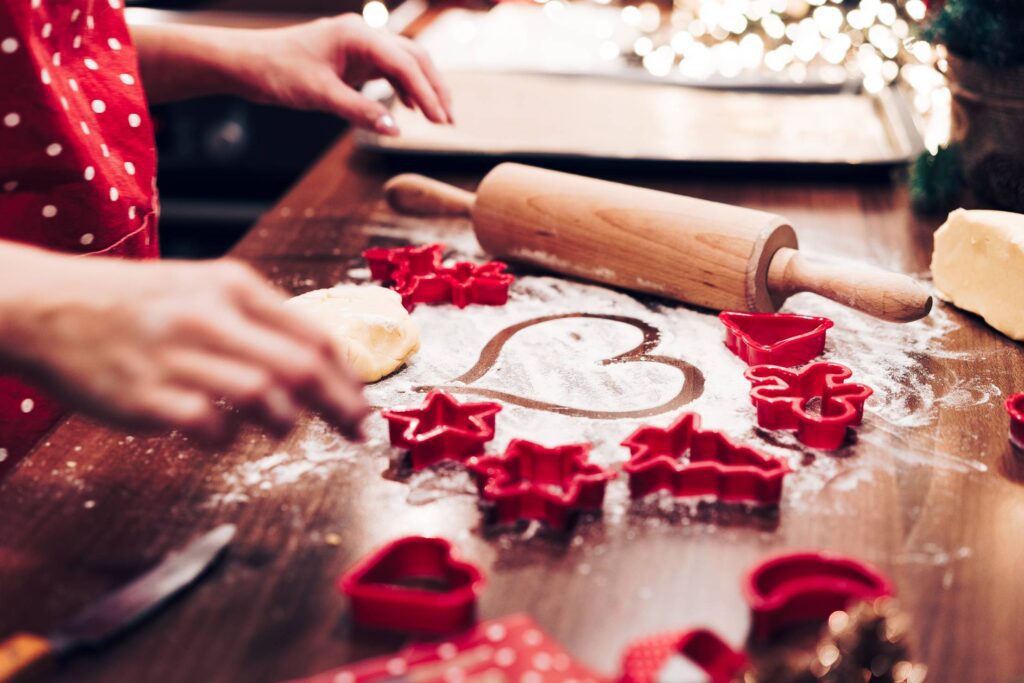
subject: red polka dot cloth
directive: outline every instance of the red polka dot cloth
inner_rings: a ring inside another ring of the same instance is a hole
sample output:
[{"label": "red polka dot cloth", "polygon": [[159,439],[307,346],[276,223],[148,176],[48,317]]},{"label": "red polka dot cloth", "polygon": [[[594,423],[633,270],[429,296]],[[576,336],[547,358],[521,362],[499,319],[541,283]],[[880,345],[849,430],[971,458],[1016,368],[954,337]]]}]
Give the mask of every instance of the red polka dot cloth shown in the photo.
[{"label": "red polka dot cloth", "polygon": [[[145,258],[158,256],[157,231],[158,202],[155,187],[156,155],[152,129],[139,76],[137,58],[124,17],[123,0],[17,0],[0,3],[0,238],[73,254]],[[60,407],[46,396],[12,378],[0,377],[0,479],[60,416]]]}]

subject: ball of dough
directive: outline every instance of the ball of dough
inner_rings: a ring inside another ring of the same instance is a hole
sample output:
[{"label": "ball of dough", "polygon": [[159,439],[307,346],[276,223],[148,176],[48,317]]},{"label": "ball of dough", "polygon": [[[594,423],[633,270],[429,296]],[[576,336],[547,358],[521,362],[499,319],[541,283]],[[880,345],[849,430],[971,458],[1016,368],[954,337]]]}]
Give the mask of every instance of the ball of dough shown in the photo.
[{"label": "ball of dough", "polygon": [[398,368],[419,349],[419,329],[403,305],[400,297],[395,291],[372,285],[341,284],[331,288],[311,291],[288,300],[286,305],[301,312],[315,321],[330,334],[342,358],[346,360],[355,373],[365,382],[373,382],[389,374]]},{"label": "ball of dough", "polygon": [[1024,307],[1018,297],[1024,290],[1024,215],[999,211],[958,209],[950,214],[945,224],[935,233],[934,248],[931,267],[935,286],[940,297],[965,310],[978,314],[995,329],[1016,340],[1024,340]]}]

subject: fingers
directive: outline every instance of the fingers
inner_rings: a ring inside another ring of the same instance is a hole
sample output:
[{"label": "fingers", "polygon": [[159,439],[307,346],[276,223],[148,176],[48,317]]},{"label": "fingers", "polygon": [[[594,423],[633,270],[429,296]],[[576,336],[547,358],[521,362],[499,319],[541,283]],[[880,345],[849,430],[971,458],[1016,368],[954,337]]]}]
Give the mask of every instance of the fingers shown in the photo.
[{"label": "fingers", "polygon": [[428,119],[436,123],[452,123],[449,113],[442,103],[442,96],[428,77],[420,60],[398,40],[372,40],[368,46],[371,56],[380,70],[396,89],[412,100]]},{"label": "fingers", "polygon": [[136,423],[148,424],[154,427],[177,429],[188,435],[209,443],[221,443],[230,438],[236,425],[232,423],[225,411],[217,407],[203,392],[186,388],[162,385],[150,389],[140,396],[136,397],[135,408],[140,415]]},{"label": "fingers", "polygon": [[330,80],[322,89],[322,94],[325,99],[323,108],[337,115],[350,121],[355,125],[382,135],[395,136],[400,132],[388,110],[383,104],[371,99],[351,88],[333,75]]},{"label": "fingers", "polygon": [[425,49],[410,39],[403,36],[398,37],[400,45],[416,59],[433,89],[439,98],[447,116],[449,123],[454,123],[451,92],[436,66]]}]

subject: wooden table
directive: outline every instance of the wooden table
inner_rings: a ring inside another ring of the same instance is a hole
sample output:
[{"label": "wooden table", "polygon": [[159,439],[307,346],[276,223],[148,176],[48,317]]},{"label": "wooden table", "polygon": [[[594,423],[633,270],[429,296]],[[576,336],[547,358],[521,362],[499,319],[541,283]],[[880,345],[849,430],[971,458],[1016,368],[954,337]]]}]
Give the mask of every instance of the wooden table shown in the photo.
[{"label": "wooden table", "polygon": [[[743,640],[749,618],[737,584],[746,567],[769,553],[789,548],[830,548],[873,562],[891,575],[914,618],[919,657],[930,666],[932,681],[1009,681],[1024,674],[1024,649],[1017,646],[1024,609],[1024,542],[1024,461],[1011,452],[1001,397],[970,408],[941,407],[933,424],[853,448],[845,465],[870,470],[838,512],[795,514],[784,501],[777,524],[649,524],[638,516],[584,524],[571,543],[484,536],[472,496],[442,496],[429,505],[409,506],[405,483],[382,477],[380,458],[356,458],[285,486],[247,490],[244,502],[224,497],[232,471],[273,454],[293,452],[316,423],[306,422],[280,442],[250,431],[223,453],[202,452],[177,436],[133,438],[73,418],[62,424],[0,488],[0,637],[25,628],[42,633],[158,560],[168,551],[222,522],[237,523],[240,532],[226,561],[189,594],[115,646],[66,664],[55,681],[275,681],[310,674],[398,647],[401,639],[354,632],[333,580],[354,560],[390,538],[422,532],[448,536],[491,577],[480,608],[485,619],[525,610],[580,659],[601,670],[615,672],[620,651],[631,639],[654,632],[706,623],[737,644]],[[913,219],[903,186],[886,182],[794,182],[779,178],[699,180],[700,174],[646,173],[621,180],[782,213],[799,226],[805,247],[854,256],[912,273],[926,274],[935,222]],[[368,241],[365,219],[378,202],[382,181],[400,169],[356,152],[350,138],[343,138],[233,251],[288,291],[300,292],[342,281]],[[973,318],[952,312],[961,326],[944,340],[945,348],[971,353],[955,372],[984,375],[1005,394],[1024,387],[1024,354]],[[928,465],[927,456],[953,453],[979,466],[962,472]],[[426,171],[471,188],[481,173]],[[926,459],[910,464],[892,455],[911,449]],[[934,380],[936,392],[956,378],[940,371]]]}]

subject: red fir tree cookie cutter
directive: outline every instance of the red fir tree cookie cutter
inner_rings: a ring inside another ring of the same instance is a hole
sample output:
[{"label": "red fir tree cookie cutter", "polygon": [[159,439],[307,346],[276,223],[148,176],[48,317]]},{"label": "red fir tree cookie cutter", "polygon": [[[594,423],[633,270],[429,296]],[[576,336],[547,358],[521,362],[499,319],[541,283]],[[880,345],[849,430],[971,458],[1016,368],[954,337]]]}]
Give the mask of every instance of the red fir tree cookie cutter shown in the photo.
[{"label": "red fir tree cookie cutter", "polygon": [[[847,428],[862,423],[865,402],[874,391],[866,385],[846,381],[853,375],[850,369],[837,363],[817,362],[796,371],[776,366],[762,365],[749,368],[744,375],[752,384],[750,398],[757,411],[757,420],[760,427],[773,430],[796,430],[798,439],[809,447],[831,450],[839,448],[845,439]],[[816,399],[820,401],[819,410],[813,410],[811,405]]]},{"label": "red fir tree cookie cutter", "polygon": [[1005,406],[1010,418],[1010,441],[1018,449],[1024,450],[1024,393],[1017,393],[1008,397],[1005,403]]},{"label": "red fir tree cookie cutter", "polygon": [[598,512],[602,507],[607,483],[617,476],[615,472],[587,461],[591,444],[572,444],[549,448],[526,440],[512,439],[503,455],[478,457],[469,461],[468,468],[476,476],[481,498],[491,509],[491,522],[500,525],[513,524],[522,520],[533,520],[542,522],[552,529],[566,531],[581,512]]},{"label": "red fir tree cookie cutter", "polygon": [[769,640],[794,624],[806,622],[824,622],[834,612],[845,608],[854,601],[869,600],[894,595],[893,585],[882,573],[870,565],[842,555],[825,552],[799,552],[775,556],[759,563],[745,577],[742,584],[745,597],[751,610],[751,636],[756,640]]},{"label": "red fir tree cookie cutter", "polygon": [[413,536],[393,541],[364,558],[340,577],[336,587],[351,600],[353,620],[359,625],[370,628],[419,633],[442,634],[461,630],[475,623],[477,599],[485,583],[485,577],[479,568],[458,558],[450,542],[441,538]]},{"label": "red fir tree cookie cutter", "polygon": [[429,393],[420,407],[384,410],[381,414],[389,424],[389,436],[392,445],[406,449],[412,469],[418,471],[445,460],[464,462],[469,458],[483,453],[485,444],[493,439],[495,434],[495,417],[502,408],[500,404],[493,402],[461,403],[444,391],[436,390]]},{"label": "red fir tree cookie cutter", "polygon": [[700,430],[700,417],[693,413],[684,413],[668,428],[642,426],[621,443],[631,451],[631,457],[622,469],[628,474],[631,497],[640,498],[660,490],[666,490],[676,497],[706,496],[730,503],[749,503],[766,506],[778,504],[781,497],[783,479],[789,470],[783,461],[762,454],[751,448],[734,444],[720,432]]},{"label": "red fir tree cookie cutter", "polygon": [[749,365],[774,365],[786,367],[800,366],[821,355],[824,349],[827,330],[834,326],[829,318],[777,313],[751,313],[731,311],[722,311],[719,317],[726,331],[725,344],[732,352]]},{"label": "red fir tree cookie cutter", "polygon": [[745,653],[736,651],[713,632],[705,629],[695,629],[681,632],[673,632],[652,636],[631,644],[624,654],[622,661],[622,673],[619,683],[658,683],[663,680],[680,681],[707,681],[711,683],[730,683],[736,680],[739,674],[750,665]]}]

